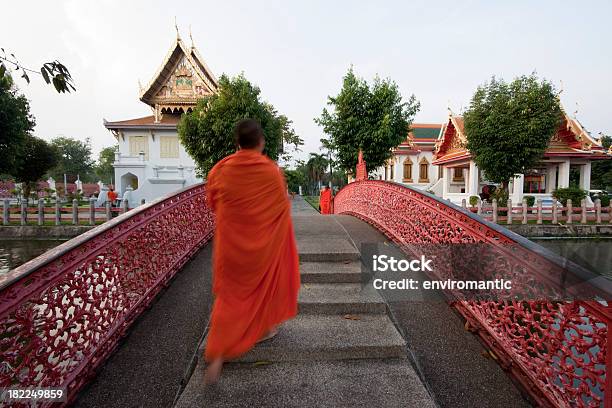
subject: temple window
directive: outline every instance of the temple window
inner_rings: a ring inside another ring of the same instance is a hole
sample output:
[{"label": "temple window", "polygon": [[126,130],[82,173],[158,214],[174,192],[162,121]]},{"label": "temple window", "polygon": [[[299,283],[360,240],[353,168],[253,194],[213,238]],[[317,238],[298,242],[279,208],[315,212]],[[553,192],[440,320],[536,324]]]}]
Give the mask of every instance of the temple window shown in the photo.
[{"label": "temple window", "polygon": [[413,164],[410,158],[406,158],[403,163],[403,181],[406,182],[412,182],[412,166]]},{"label": "temple window", "polygon": [[429,181],[428,171],[429,169],[429,163],[425,157],[423,157],[419,164],[419,183],[428,183]]},{"label": "temple window", "polygon": [[453,174],[452,181],[461,182],[459,181],[464,181],[463,170],[464,169],[460,167],[457,167],[453,168]]},{"label": "temple window", "polygon": [[160,139],[160,158],[179,158],[179,145],[178,138],[173,136],[161,136]]},{"label": "temple window", "polygon": [[148,141],[147,137],[143,136],[129,136],[129,148],[130,156],[139,156],[140,152],[144,152],[145,160],[148,160],[149,156]]},{"label": "temple window", "polygon": [[394,180],[394,167],[393,163],[390,163],[389,168],[390,166],[390,173],[389,171],[390,176],[390,180]]}]

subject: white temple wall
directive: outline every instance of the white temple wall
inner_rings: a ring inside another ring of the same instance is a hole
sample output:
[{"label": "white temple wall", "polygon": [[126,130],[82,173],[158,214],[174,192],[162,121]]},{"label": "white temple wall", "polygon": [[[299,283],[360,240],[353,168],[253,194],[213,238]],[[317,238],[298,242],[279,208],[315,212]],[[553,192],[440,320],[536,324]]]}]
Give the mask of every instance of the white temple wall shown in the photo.
[{"label": "white temple wall", "polygon": [[[136,207],[143,199],[148,202],[185,187],[203,181],[195,175],[195,162],[188,154],[178,140],[178,136],[175,130],[153,130],[153,134],[147,130],[124,130],[118,139],[119,149],[113,165],[115,169],[115,188],[121,197],[127,189],[127,180],[130,174],[135,176],[138,180],[138,186],[130,195],[130,207]],[[161,157],[163,156],[179,156],[177,157]],[[139,139],[129,139],[135,136]]]}]

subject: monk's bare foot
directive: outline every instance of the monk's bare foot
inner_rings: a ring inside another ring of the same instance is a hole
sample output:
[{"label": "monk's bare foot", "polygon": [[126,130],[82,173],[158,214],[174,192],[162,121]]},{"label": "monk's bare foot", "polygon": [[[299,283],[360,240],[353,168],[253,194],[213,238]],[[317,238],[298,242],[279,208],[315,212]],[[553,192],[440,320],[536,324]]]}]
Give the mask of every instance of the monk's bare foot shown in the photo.
[{"label": "monk's bare foot", "polygon": [[216,384],[219,380],[221,374],[223,363],[223,359],[219,358],[213,361],[207,366],[204,377],[204,385],[211,385]]},{"label": "monk's bare foot", "polygon": [[271,339],[277,335],[278,333],[278,326],[273,326],[265,335],[256,342],[258,343]]}]

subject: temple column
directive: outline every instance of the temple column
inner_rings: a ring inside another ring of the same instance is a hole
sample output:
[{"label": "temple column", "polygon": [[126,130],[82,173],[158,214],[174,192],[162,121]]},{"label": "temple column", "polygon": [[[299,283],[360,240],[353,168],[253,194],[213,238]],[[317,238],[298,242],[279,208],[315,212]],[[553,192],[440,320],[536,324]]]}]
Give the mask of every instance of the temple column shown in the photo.
[{"label": "temple column", "polygon": [[443,186],[442,193],[443,198],[446,199],[450,190],[450,179],[451,173],[450,175],[451,170],[449,167],[443,166],[442,169],[442,182]]},{"label": "temple column", "polygon": [[469,176],[468,187],[467,191],[470,196],[477,196],[479,188],[479,170],[474,161],[470,161],[469,167],[469,171],[468,176]]},{"label": "temple column", "polygon": [[469,191],[469,172],[468,168],[463,168],[462,171],[464,182],[464,189],[466,195]]},{"label": "temple column", "polygon": [[590,190],[591,168],[591,163],[589,160],[587,163],[581,166],[580,167],[580,181],[579,185],[581,189],[586,190]]},{"label": "temple column", "polygon": [[558,188],[565,188],[569,187],[570,167],[570,162],[569,160],[565,160],[559,164],[559,177],[557,181],[557,184]]},{"label": "temple column", "polygon": [[511,198],[514,203],[521,203],[522,201],[523,196],[524,180],[524,174],[519,175],[513,179],[512,186],[513,184]]},{"label": "temple column", "polygon": [[394,157],[393,159],[394,173],[394,181],[398,183],[401,183],[402,179],[401,168],[400,169],[401,164],[401,160],[400,157]]},{"label": "temple column", "polygon": [[557,165],[555,164],[549,164],[547,167],[546,189],[546,193],[552,193],[555,188],[556,190],[557,178]]}]

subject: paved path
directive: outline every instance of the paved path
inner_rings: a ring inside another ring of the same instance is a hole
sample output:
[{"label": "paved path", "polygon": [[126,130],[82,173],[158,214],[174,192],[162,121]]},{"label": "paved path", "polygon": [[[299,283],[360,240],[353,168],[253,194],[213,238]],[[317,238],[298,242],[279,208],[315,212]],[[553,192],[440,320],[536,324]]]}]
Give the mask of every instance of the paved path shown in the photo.
[{"label": "paved path", "polygon": [[[436,407],[432,399],[407,359],[405,342],[387,315],[387,306],[375,290],[363,291],[359,280],[361,271],[360,254],[343,227],[333,217],[323,216],[310,209],[300,196],[293,200],[293,217],[301,264],[302,286],[299,297],[300,315],[282,326],[276,338],[258,345],[235,363],[226,364],[221,382],[213,387],[204,387],[203,382],[204,363],[200,360],[185,390],[177,403],[176,407],[250,407],[254,406],[283,407],[405,406]],[[198,354],[204,351],[203,343]]]}]

